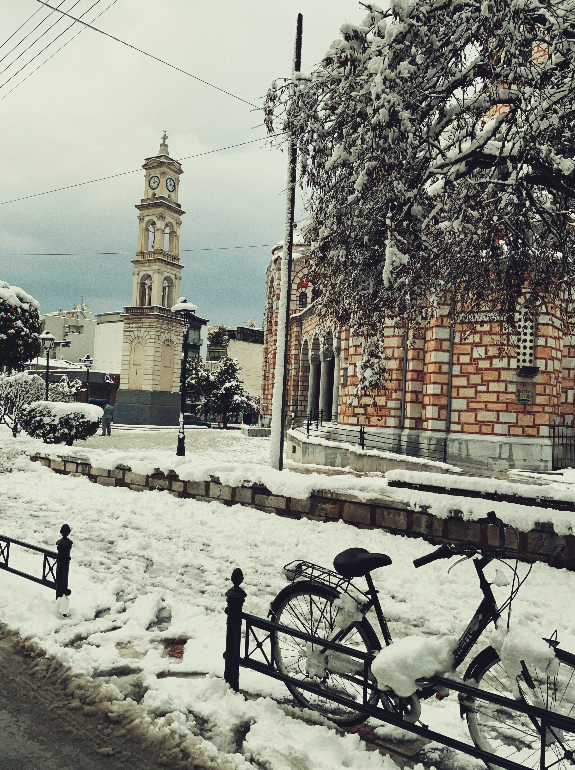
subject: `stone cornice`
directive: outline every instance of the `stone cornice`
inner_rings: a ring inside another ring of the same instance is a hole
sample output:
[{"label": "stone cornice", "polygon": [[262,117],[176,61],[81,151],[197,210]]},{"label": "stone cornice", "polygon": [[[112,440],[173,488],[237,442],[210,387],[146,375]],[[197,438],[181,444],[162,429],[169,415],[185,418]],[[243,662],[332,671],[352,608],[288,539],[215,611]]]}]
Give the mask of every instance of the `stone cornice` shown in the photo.
[{"label": "stone cornice", "polygon": [[135,208],[140,211],[151,213],[153,209],[166,209],[179,216],[185,214],[180,205],[162,196],[156,196],[158,197],[147,199],[142,199],[141,203],[135,205]]}]

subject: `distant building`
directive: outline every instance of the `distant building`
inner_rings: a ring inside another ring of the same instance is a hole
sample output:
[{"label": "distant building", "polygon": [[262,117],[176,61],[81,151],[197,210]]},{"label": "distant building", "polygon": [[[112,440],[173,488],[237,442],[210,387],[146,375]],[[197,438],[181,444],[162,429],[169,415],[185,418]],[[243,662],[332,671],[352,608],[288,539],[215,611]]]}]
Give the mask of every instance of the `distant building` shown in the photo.
[{"label": "distant building", "polygon": [[58,346],[51,352],[51,358],[55,360],[63,360],[76,363],[87,355],[94,357],[94,349],[96,329],[97,324],[88,305],[80,303],[75,305],[72,310],[59,310],[55,312],[40,315],[42,330],[51,333],[57,341],[65,341],[70,343],[68,347]]},{"label": "distant building", "polygon": [[208,326],[208,335],[225,328],[225,335],[227,340],[218,340],[216,334],[216,340],[212,343],[208,341],[206,367],[210,371],[216,370],[219,366],[219,360],[226,355],[238,360],[241,370],[238,374],[243,381],[245,390],[254,398],[259,398],[261,394],[264,335],[263,329],[258,329],[247,325],[243,327],[228,327]]},{"label": "distant building", "polygon": [[96,314],[96,323],[95,340],[93,356],[94,360],[94,369],[119,375],[121,369],[123,334],[124,324],[121,311]]}]

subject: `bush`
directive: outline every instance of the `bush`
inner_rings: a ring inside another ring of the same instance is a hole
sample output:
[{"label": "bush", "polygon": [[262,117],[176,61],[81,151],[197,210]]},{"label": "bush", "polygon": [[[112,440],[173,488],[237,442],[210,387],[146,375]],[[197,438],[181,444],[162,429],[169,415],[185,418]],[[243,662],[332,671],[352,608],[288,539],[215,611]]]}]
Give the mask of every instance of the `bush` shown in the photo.
[{"label": "bush", "polygon": [[0,423],[4,423],[10,427],[15,437],[20,430],[19,421],[20,413],[23,407],[40,399],[45,391],[45,383],[38,375],[24,373],[20,373],[10,376],[0,374]]},{"label": "bush", "polygon": [[65,443],[71,447],[74,440],[86,439],[96,433],[102,416],[102,409],[97,406],[87,404],[38,401],[20,409],[20,422],[23,429],[30,437],[42,439],[46,443]]},{"label": "bush", "polygon": [[39,338],[41,327],[39,316],[39,303],[32,297],[18,287],[11,286],[4,281],[0,281],[0,365],[9,369],[21,369],[23,365],[38,355],[41,349]]}]

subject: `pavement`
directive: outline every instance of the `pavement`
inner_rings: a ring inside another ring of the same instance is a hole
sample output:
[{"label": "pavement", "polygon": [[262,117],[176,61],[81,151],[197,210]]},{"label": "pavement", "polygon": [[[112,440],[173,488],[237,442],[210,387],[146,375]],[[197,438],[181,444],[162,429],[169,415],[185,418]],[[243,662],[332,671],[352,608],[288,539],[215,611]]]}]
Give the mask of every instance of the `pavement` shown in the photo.
[{"label": "pavement", "polygon": [[118,729],[103,723],[101,719],[69,708],[71,700],[58,686],[43,678],[32,676],[24,658],[16,652],[9,641],[0,639],[0,770],[105,770],[167,770],[168,766],[160,763],[150,750],[138,745],[125,736],[118,735]]}]

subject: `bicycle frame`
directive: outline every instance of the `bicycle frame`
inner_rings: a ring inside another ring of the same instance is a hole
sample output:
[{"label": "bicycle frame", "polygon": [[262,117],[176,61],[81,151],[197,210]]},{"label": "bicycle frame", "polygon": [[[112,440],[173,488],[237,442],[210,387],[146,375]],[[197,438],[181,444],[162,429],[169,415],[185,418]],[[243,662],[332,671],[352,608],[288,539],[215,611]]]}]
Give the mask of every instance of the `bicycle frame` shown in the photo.
[{"label": "bicycle frame", "polygon": [[[467,627],[459,639],[454,652],[454,670],[463,662],[490,622],[496,624],[500,614],[491,587],[484,574],[483,570],[495,557],[489,556],[473,560],[479,579],[479,584],[484,596]],[[392,642],[391,635],[378,598],[378,592],[375,588],[371,574],[367,573],[365,577],[368,587],[366,594],[371,598],[360,608],[364,618],[373,607],[377,616],[381,633],[386,645],[389,646]],[[339,642],[349,633],[356,623],[355,621],[345,628],[338,631],[330,641]],[[316,582],[323,582],[321,578]]]}]

